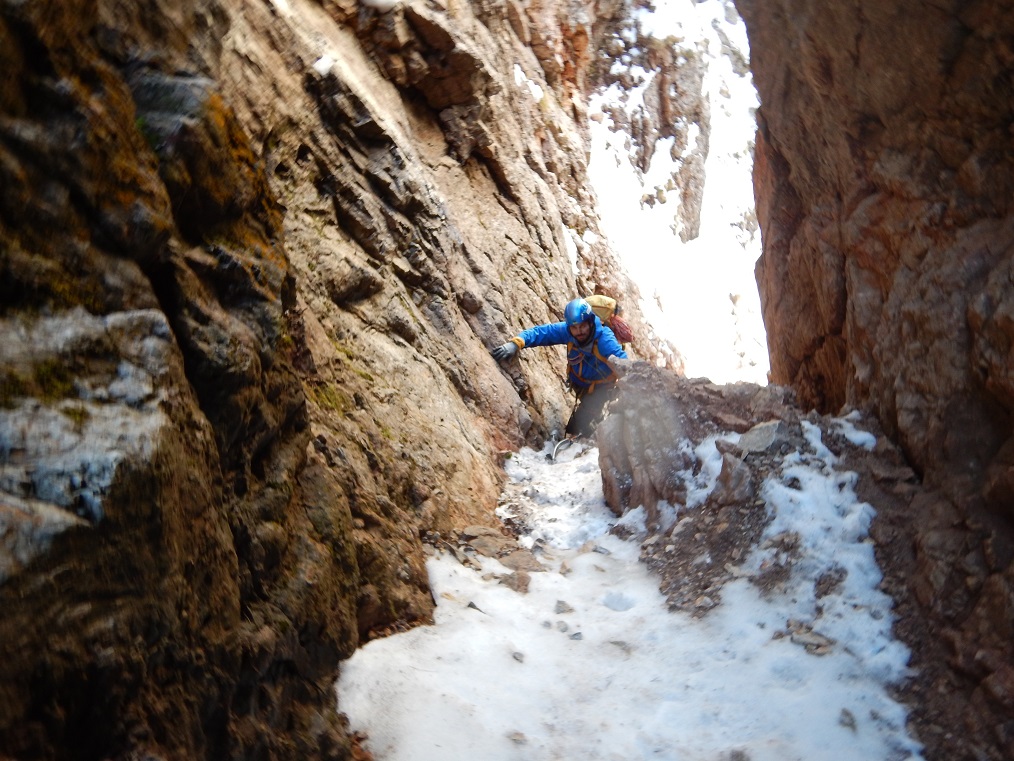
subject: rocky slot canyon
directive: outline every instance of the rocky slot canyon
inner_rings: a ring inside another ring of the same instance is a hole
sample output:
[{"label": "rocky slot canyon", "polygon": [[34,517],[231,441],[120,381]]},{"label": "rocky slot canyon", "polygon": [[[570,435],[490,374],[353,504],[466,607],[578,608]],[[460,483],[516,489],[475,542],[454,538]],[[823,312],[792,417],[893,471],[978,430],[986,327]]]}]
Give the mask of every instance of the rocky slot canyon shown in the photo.
[{"label": "rocky slot canyon", "polygon": [[[854,408],[883,431],[879,449],[849,463],[860,475],[859,493],[879,511],[872,533],[918,676],[902,695],[927,759],[1014,759],[1014,427],[1014,7],[1001,1],[834,3],[827,0],[711,0],[745,21],[759,102],[753,176],[763,250],[756,269],[772,361],[769,387],[684,378],[678,348],[655,336],[638,309],[639,295],[601,229],[588,177],[588,97],[609,80],[612,57],[634,56],[652,81],[651,122],[632,126],[642,148],[682,118],[708,126],[677,54],[630,41],[631,6],[619,0],[563,4],[539,0],[207,0],[65,0],[59,3],[0,0],[0,428],[0,754],[2,759],[366,758],[337,709],[333,687],[340,662],[370,639],[429,621],[433,610],[422,539],[480,525],[495,529],[506,452],[543,442],[570,414],[559,349],[530,352],[500,367],[488,350],[527,325],[555,320],[572,294],[599,292],[619,297],[634,328],[636,363],[599,443],[607,496],[615,509],[681,498],[665,456],[678,438],[779,420],[789,428]],[[676,608],[685,570],[644,556]],[[698,155],[687,165],[683,230],[694,230]],[[755,475],[773,463],[727,453],[732,470],[744,458]]]}]

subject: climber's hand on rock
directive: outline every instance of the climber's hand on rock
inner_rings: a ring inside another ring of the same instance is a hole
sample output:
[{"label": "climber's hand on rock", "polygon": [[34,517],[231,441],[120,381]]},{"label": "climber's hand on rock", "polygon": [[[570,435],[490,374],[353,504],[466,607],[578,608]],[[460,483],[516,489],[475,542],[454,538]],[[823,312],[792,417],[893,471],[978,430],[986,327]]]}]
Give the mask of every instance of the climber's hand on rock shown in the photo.
[{"label": "climber's hand on rock", "polygon": [[633,361],[628,358],[624,358],[615,356],[606,357],[606,362],[617,376],[622,377],[626,375],[633,365]]},{"label": "climber's hand on rock", "polygon": [[508,342],[491,350],[492,357],[498,361],[504,361],[513,358],[517,353],[519,348],[515,342]]}]

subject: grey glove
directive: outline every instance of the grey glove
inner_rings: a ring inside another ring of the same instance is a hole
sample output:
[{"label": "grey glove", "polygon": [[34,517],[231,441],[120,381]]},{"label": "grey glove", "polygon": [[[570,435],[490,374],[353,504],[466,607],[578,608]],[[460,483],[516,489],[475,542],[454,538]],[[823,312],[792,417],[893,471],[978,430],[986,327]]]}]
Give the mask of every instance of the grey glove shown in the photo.
[{"label": "grey glove", "polygon": [[508,342],[491,350],[492,357],[498,361],[504,361],[513,358],[517,353],[519,348],[515,342]]}]

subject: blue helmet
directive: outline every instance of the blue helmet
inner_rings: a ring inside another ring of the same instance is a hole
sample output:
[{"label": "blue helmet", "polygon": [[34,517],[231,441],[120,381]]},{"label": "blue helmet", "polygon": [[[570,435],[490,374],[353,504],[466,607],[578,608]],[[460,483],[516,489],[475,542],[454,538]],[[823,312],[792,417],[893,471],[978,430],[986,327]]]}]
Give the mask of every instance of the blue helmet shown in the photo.
[{"label": "blue helmet", "polygon": [[568,327],[579,324],[583,322],[594,322],[594,313],[590,304],[584,298],[578,298],[571,301],[566,305],[564,313],[566,323]]}]

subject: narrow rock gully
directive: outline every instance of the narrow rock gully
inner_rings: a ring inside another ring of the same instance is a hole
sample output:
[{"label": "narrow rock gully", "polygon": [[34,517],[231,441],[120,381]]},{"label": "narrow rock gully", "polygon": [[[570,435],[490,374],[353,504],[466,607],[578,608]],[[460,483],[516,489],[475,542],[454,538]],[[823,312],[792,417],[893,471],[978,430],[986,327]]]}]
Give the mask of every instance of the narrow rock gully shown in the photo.
[{"label": "narrow rock gully", "polygon": [[[427,535],[430,579],[437,604],[434,624],[371,642],[344,664],[338,686],[339,705],[359,737],[363,756],[381,761],[443,759],[726,759],[739,761],[957,758],[990,757],[955,732],[961,705],[940,646],[915,608],[907,582],[911,558],[903,543],[908,504],[921,488],[915,474],[871,421],[855,412],[838,418],[800,413],[786,389],[667,378],[641,366],[594,442],[578,442],[552,459],[554,441],[512,454],[504,461],[508,479],[496,512],[500,527],[468,526],[446,536]],[[648,442],[645,429],[666,430],[668,443]],[[659,382],[666,386],[665,404],[658,405]]]}]

